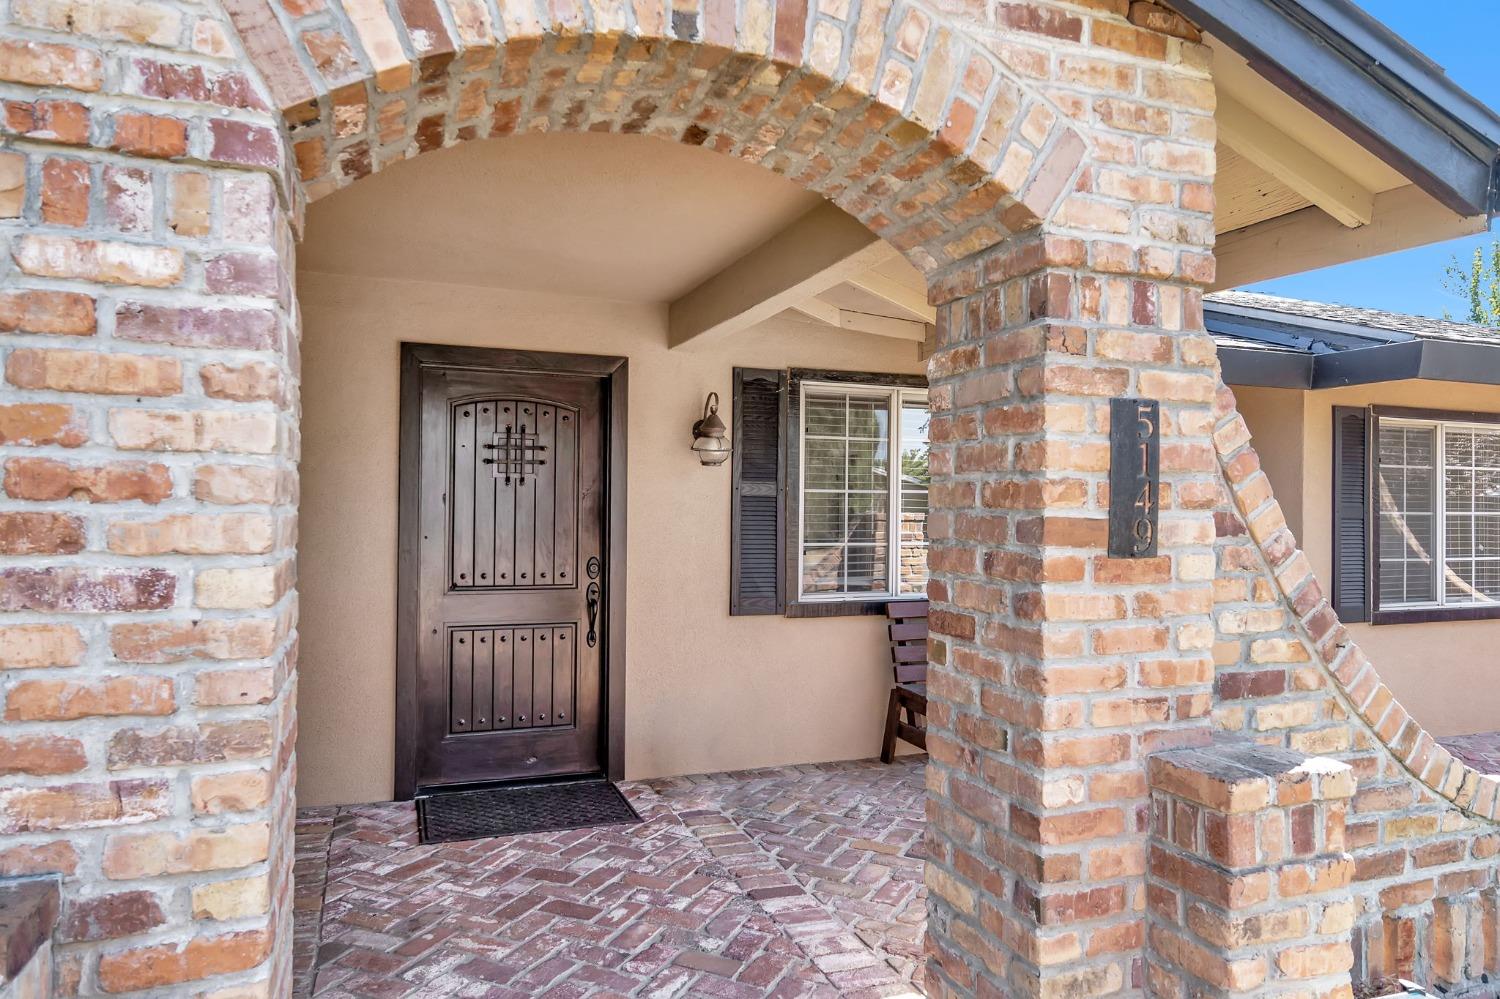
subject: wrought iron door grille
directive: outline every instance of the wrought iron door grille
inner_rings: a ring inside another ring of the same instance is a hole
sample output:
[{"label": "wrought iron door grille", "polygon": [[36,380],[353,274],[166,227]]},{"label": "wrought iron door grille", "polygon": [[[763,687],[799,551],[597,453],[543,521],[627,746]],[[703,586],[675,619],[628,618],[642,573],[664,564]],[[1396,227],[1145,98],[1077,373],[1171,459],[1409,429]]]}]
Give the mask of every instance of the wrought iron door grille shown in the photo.
[{"label": "wrought iron door grille", "polygon": [[546,464],[546,459],[540,456],[548,450],[547,446],[539,443],[538,434],[529,433],[524,423],[517,432],[508,424],[503,431],[492,434],[492,443],[484,445],[486,449],[495,451],[495,457],[483,459],[485,463],[491,466],[494,477],[503,479],[505,485],[510,485],[514,475],[520,485],[524,485],[527,474],[534,474],[537,468]]}]

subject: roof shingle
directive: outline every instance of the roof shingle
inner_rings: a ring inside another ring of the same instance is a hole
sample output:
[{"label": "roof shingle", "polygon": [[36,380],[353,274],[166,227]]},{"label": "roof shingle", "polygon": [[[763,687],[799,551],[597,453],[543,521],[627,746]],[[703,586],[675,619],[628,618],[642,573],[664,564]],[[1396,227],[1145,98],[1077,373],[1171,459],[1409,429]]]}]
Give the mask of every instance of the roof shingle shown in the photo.
[{"label": "roof shingle", "polygon": [[[1376,343],[1389,342],[1412,338],[1433,339],[1500,345],[1500,329],[1467,323],[1337,304],[1316,302],[1241,291],[1215,292],[1205,296],[1205,307],[1212,311],[1247,319],[1258,318],[1256,314],[1269,314],[1262,318],[1289,317],[1314,321],[1308,324],[1293,323],[1301,333],[1314,340],[1322,340],[1329,349],[1339,350],[1362,345],[1344,342],[1348,336],[1360,337],[1360,333],[1347,327],[1362,327],[1372,332],[1368,339]],[[1320,330],[1331,332],[1333,323],[1340,327],[1338,337],[1319,336]],[[1398,335],[1394,337],[1381,335],[1376,330]],[[1235,329],[1235,335],[1244,337],[1243,329]]]}]

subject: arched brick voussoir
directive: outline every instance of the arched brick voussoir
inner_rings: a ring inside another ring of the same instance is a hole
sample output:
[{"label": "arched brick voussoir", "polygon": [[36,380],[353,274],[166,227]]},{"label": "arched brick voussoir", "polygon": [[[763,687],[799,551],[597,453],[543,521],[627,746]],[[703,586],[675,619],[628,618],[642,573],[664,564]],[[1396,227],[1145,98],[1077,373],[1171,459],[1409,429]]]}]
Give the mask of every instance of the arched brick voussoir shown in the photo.
[{"label": "arched brick voussoir", "polygon": [[1269,570],[1282,603],[1296,623],[1292,640],[1303,642],[1347,707],[1350,723],[1364,728],[1371,743],[1382,747],[1401,768],[1427,788],[1476,820],[1500,822],[1500,776],[1482,774],[1445,749],[1410,715],[1381,680],[1376,666],[1362,651],[1337,616],[1286,522],[1230,389],[1221,382],[1216,407],[1215,444],[1227,489],[1237,512]]},{"label": "arched brick voussoir", "polygon": [[304,194],[312,201],[398,160],[463,141],[527,132],[592,131],[644,134],[711,148],[757,162],[836,202],[931,274],[1051,218],[1088,158],[1088,141],[1041,92],[952,25],[908,0],[858,0],[833,13],[805,0],[710,0],[701,12],[672,11],[664,0],[586,3],[557,0],[545,6],[519,0],[404,0],[390,7],[375,0],[333,0],[316,5],[290,0],[222,0],[283,117]]}]

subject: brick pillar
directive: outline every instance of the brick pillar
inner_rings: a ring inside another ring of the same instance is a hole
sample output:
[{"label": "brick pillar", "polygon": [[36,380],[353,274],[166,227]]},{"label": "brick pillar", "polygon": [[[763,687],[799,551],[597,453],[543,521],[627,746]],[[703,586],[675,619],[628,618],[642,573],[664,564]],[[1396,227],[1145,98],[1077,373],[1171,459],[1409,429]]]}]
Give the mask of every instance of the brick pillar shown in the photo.
[{"label": "brick pillar", "polygon": [[0,698],[5,716],[0,742],[0,875],[57,871],[63,875],[63,909],[55,955],[63,994],[134,992],[241,999],[288,995],[291,896],[293,760],[296,326],[291,294],[284,149],[269,105],[244,67],[217,5],[16,2],[0,26],[0,78],[7,82],[0,170],[0,223],[8,260],[0,281],[0,452]]},{"label": "brick pillar", "polygon": [[[1210,430],[1216,381],[1212,343],[1201,333],[1200,294],[1190,277],[1172,281],[1100,271],[1147,258],[1152,251],[1048,234],[1008,243],[940,286],[939,344],[929,366],[933,399],[932,600],[929,875],[932,985],[938,995],[1102,996],[1140,991],[1144,983],[1147,754],[1208,740],[1212,682],[1213,506],[1220,495]],[[1129,394],[1161,401],[1160,555],[1126,561],[1107,557],[1108,399]],[[1205,260],[1186,251],[1180,258],[1190,274]]]},{"label": "brick pillar", "polygon": [[1150,994],[1163,997],[1298,996],[1307,999],[1347,999],[1351,996],[1352,932],[1356,905],[1349,891],[1355,863],[1345,851],[1344,819],[1356,783],[1349,765],[1280,749],[1235,745],[1165,753],[1151,760],[1152,827],[1147,895],[1150,922],[1147,970]]}]

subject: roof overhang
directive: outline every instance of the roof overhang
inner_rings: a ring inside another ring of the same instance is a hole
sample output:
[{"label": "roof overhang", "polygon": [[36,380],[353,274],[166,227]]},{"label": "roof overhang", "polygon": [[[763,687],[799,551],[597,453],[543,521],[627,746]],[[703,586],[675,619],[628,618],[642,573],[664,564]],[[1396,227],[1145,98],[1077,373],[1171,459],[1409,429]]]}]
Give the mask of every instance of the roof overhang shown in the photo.
[{"label": "roof overhang", "polygon": [[1218,351],[1225,383],[1233,385],[1314,390],[1415,379],[1500,386],[1500,348],[1434,340],[1417,340],[1324,354],[1267,349],[1220,346]]},{"label": "roof overhang", "polygon": [[1500,118],[1449,80],[1437,66],[1348,0],[1168,0],[1169,4],[1244,57],[1256,71],[1378,156],[1447,208],[1464,217],[1500,215]]},{"label": "roof overhang", "polygon": [[1218,345],[1218,353],[1224,382],[1229,385],[1298,389],[1307,390],[1313,386],[1314,355],[1299,352]]},{"label": "roof overhang", "polygon": [[[1202,312],[1210,334],[1230,340],[1217,346],[1226,384],[1274,389],[1331,389],[1421,378],[1430,381],[1458,381],[1479,386],[1500,386],[1500,344],[1476,344],[1406,335],[1355,324],[1240,309],[1208,302]],[[1388,339],[1384,344],[1320,351],[1302,349],[1300,331],[1364,341]]]}]

